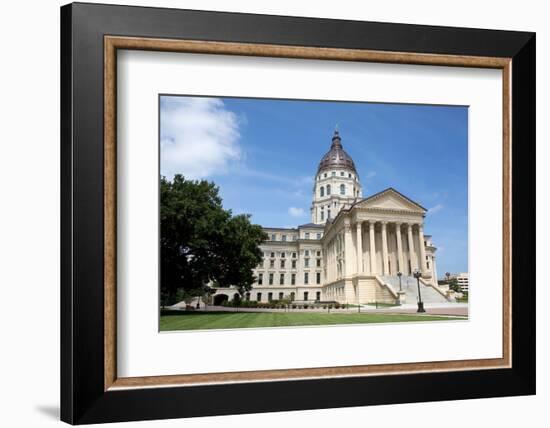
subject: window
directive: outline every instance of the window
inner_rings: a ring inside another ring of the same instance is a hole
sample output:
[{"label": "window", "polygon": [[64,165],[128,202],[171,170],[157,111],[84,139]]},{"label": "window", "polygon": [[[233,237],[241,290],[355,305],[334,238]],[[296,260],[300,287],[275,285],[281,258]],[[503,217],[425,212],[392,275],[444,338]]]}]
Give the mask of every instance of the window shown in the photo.
[{"label": "window", "polygon": [[431,262],[427,261],[427,269],[430,269],[430,263]]},{"label": "window", "polygon": [[324,211],[325,210],[321,209],[320,218],[322,222],[324,219]]},{"label": "window", "polygon": [[263,283],[263,273],[260,273],[258,277],[258,285],[262,285]]},{"label": "window", "polygon": [[327,190],[327,196],[331,195],[331,185],[329,184],[326,186]]},{"label": "window", "polygon": [[320,284],[321,282],[321,274],[322,273],[318,272],[316,274],[316,284]]},{"label": "window", "polygon": [[262,294],[263,293],[257,293],[257,299],[256,297],[257,302],[261,302]]},{"label": "window", "polygon": [[270,303],[273,299],[273,294],[274,293],[270,292],[268,294],[268,300]]},{"label": "window", "polygon": [[319,258],[321,255],[321,251],[317,251],[316,254]]},{"label": "window", "polygon": [[327,216],[327,218],[330,218],[331,216],[331,211],[332,210],[328,209]]},{"label": "window", "polygon": [[297,257],[297,253],[295,252],[292,253],[292,258],[296,258]]},{"label": "window", "polygon": [[352,174],[350,172],[349,174],[349,178],[352,178]]},{"label": "window", "polygon": [[285,267],[285,260],[281,260],[280,263],[281,270],[282,269],[286,268]]},{"label": "window", "polygon": [[308,284],[309,282],[309,274],[310,273],[306,272],[304,274],[304,284]]},{"label": "window", "polygon": [[304,253],[305,256],[309,256],[309,250],[305,250]]},{"label": "window", "polygon": [[321,186],[320,189],[320,197],[324,197],[324,186]]},{"label": "window", "polygon": [[270,255],[271,258],[274,258],[275,257],[275,253],[273,252],[271,252]]},{"label": "window", "polygon": [[324,178],[328,177],[327,176],[327,173],[324,173]]},{"label": "window", "polygon": [[295,285],[296,281],[296,275],[297,274],[293,273],[291,275],[291,285]]},{"label": "window", "polygon": [[286,235],[282,235],[282,241],[286,241],[287,240],[287,236]]},{"label": "window", "polygon": [[245,299],[246,301],[250,301],[250,296],[251,296],[250,292],[247,292],[245,295]]},{"label": "window", "polygon": [[341,195],[345,195],[346,190],[346,186],[343,184],[341,184],[340,187],[340,193]]},{"label": "window", "polygon": [[317,233],[316,237],[319,241],[320,240],[322,235],[320,234],[322,233]]},{"label": "window", "polygon": [[333,177],[337,174],[336,173],[335,171],[332,171],[332,175]]},{"label": "window", "polygon": [[283,300],[284,297],[283,292],[280,292],[279,295],[279,300]]},{"label": "window", "polygon": [[274,266],[275,260],[271,259],[273,260],[270,260],[270,268],[274,268]]},{"label": "window", "polygon": [[310,239],[310,234],[311,233],[307,232],[305,234],[305,239]]},{"label": "window", "polygon": [[281,252],[281,258],[285,258],[286,255],[285,252]]},{"label": "window", "polygon": [[304,261],[304,267],[309,267],[309,258],[305,258]]},{"label": "window", "polygon": [[307,301],[309,296],[308,295],[309,293],[308,292],[304,292],[304,301]]},{"label": "window", "polygon": [[280,275],[279,281],[279,285],[284,285],[284,275],[282,272]]},{"label": "window", "polygon": [[321,300],[321,292],[316,292],[316,300],[319,301]]},{"label": "window", "polygon": [[292,266],[291,264],[292,269],[296,269],[296,260],[292,260]]},{"label": "window", "polygon": [[318,258],[316,260],[316,267],[320,267],[321,265],[321,260],[322,259]]},{"label": "window", "polygon": [[276,235],[274,234],[271,235],[271,240],[274,241],[276,240]]},{"label": "window", "polygon": [[269,285],[273,285],[273,275],[274,277],[273,273],[270,273],[269,276]]},{"label": "window", "polygon": [[344,176],[344,172],[342,170],[340,173],[341,178],[342,177]]}]

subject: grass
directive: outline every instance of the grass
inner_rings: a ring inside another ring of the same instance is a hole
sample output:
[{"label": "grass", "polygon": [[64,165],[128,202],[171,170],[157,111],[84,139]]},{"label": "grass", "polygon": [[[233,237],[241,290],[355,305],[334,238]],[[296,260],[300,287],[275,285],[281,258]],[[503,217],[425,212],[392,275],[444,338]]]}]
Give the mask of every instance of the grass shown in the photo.
[{"label": "grass", "polygon": [[442,321],[456,319],[456,317],[408,314],[381,314],[359,313],[332,314],[322,313],[290,313],[216,312],[188,312],[163,310],[161,314],[160,323],[160,331],[167,331],[205,329],[225,329],[269,327],[298,326],[327,325],[401,322],[422,321]]},{"label": "grass", "polygon": [[399,304],[395,304],[385,303],[377,302],[379,303],[367,303],[368,306],[379,307],[377,308],[391,307],[395,307],[399,306]]}]

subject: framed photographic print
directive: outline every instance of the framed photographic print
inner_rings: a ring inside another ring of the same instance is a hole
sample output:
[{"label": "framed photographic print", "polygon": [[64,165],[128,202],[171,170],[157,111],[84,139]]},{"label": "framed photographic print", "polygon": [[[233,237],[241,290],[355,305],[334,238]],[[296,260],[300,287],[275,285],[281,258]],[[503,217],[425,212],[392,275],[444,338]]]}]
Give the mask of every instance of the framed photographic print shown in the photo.
[{"label": "framed photographic print", "polygon": [[87,4],[76,4],[61,7],[62,193],[61,420],[75,424],[535,394],[535,37],[534,33]]}]

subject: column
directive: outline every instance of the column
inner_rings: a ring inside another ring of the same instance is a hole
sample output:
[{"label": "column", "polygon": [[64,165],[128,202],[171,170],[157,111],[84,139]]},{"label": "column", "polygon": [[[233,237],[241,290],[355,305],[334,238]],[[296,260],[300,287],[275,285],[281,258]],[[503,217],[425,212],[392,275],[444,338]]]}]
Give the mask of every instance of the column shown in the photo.
[{"label": "column", "polygon": [[[409,257],[411,265],[411,270],[415,269],[414,260],[414,249],[412,231],[412,224],[408,223],[410,224],[407,224],[408,244],[409,250]],[[412,274],[412,271],[407,273]]]},{"label": "column", "polygon": [[369,250],[370,257],[370,274],[374,276],[377,272],[376,265],[376,261],[375,238],[375,225],[373,221],[369,221],[369,229],[370,251]]},{"label": "column", "polygon": [[358,221],[356,226],[357,242],[357,273],[362,275],[363,271],[363,264],[362,257],[363,259],[362,236],[362,222]]},{"label": "column", "polygon": [[352,274],[353,266],[353,258],[352,260],[353,252],[353,247],[351,229],[351,224],[344,224],[344,255],[343,259],[344,263],[343,277],[348,276]]},{"label": "column", "polygon": [[397,250],[397,254],[399,265],[399,270],[403,273],[405,273],[405,266],[403,256],[402,240],[401,235],[401,222],[400,224],[399,222],[395,224],[396,228]]},{"label": "column", "polygon": [[383,274],[385,275],[389,275],[388,262],[388,255],[387,234],[387,222],[382,222],[382,241],[383,263]]},{"label": "column", "polygon": [[426,272],[426,258],[424,240],[423,227],[422,223],[418,225],[419,239],[420,259],[419,268],[424,275]]}]

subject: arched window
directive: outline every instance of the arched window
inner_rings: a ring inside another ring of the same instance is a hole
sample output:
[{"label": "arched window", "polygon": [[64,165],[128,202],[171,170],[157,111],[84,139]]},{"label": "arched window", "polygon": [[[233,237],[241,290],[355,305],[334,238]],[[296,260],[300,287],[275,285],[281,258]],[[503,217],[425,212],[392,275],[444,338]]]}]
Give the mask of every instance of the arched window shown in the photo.
[{"label": "arched window", "polygon": [[331,195],[331,186],[329,183],[327,186],[327,196],[330,195]]},{"label": "arched window", "polygon": [[341,184],[340,187],[340,193],[341,195],[345,195],[346,191],[346,187],[345,184]]},{"label": "arched window", "polygon": [[320,196],[323,197],[324,195],[324,188],[322,185],[320,188]]},{"label": "arched window", "polygon": [[325,210],[321,209],[320,218],[322,222],[324,219],[324,211]]}]

